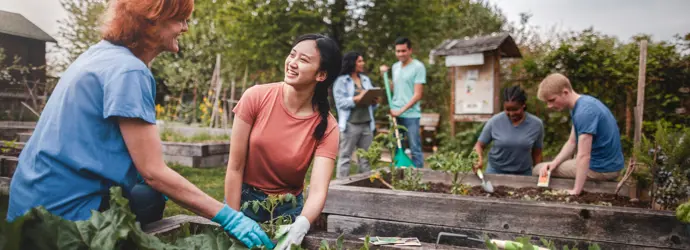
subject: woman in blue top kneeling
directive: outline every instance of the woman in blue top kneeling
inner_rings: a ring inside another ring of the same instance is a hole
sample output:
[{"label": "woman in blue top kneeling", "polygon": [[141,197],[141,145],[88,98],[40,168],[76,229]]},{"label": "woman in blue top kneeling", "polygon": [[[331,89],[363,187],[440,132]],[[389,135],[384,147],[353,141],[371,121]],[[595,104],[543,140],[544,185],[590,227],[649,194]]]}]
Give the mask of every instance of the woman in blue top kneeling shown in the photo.
[{"label": "woman in blue top kneeling", "polygon": [[[378,98],[369,103],[361,103],[361,99],[367,90],[373,88],[371,81],[364,73],[364,61],[362,56],[357,52],[348,52],[343,57],[342,69],[339,77],[334,81],[333,91],[338,117],[338,123],[340,131],[339,152],[336,175],[337,178],[348,176],[350,171],[350,165],[351,157],[356,148],[367,150],[372,142],[373,138],[373,132],[375,127],[374,112]],[[358,157],[359,173],[365,172],[371,170],[367,160]]]},{"label": "woman in blue top kneeling", "polygon": [[120,186],[138,222],[145,224],[161,219],[165,205],[164,195],[199,215],[211,219],[250,248],[261,244],[273,249],[273,243],[256,222],[208,195],[166,165],[163,159],[161,142],[156,124],[155,99],[156,84],[149,66],[152,60],[162,52],[179,52],[177,37],[188,30],[187,20],[195,7],[193,0],[118,0],[109,2],[107,21],[101,33],[103,40],[87,49],[63,73],[45,107],[31,137],[20,154],[17,168],[10,185],[7,221],[13,221],[35,207],[42,206],[51,213],[71,221],[89,220],[94,210],[101,211],[108,209],[109,187]]},{"label": "woman in blue top kneeling", "polygon": [[503,103],[504,111],[495,115],[487,121],[483,128],[480,136],[474,148],[479,156],[478,161],[474,168],[475,172],[483,167],[483,150],[489,143],[494,142],[488,154],[488,165],[485,172],[489,174],[510,174],[532,176],[532,167],[542,161],[542,149],[544,134],[544,129],[542,121],[535,116],[525,111],[527,98],[525,92],[518,86],[514,86],[504,89],[503,94]]}]

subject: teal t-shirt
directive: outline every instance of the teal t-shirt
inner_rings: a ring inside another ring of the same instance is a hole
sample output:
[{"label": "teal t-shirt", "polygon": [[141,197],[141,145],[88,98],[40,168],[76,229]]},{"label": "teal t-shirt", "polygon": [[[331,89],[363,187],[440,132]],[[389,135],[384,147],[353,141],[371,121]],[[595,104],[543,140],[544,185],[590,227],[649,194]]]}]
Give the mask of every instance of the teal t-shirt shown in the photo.
[{"label": "teal t-shirt", "polygon": [[[392,79],[394,84],[392,102],[390,105],[392,110],[401,109],[410,101],[414,94],[414,88],[415,84],[426,84],[426,70],[424,64],[420,61],[414,58],[407,66],[403,67],[401,61],[392,65]],[[420,101],[419,101],[403,113],[400,117],[407,118],[421,118],[421,114]]]}]

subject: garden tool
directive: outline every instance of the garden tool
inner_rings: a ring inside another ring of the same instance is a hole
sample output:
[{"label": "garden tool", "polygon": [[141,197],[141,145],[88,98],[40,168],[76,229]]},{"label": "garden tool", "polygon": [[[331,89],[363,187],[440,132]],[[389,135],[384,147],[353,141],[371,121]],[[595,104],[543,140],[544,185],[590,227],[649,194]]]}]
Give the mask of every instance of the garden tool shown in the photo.
[{"label": "garden tool", "polygon": [[493,187],[490,181],[486,181],[482,173],[481,169],[478,169],[477,172],[478,177],[479,177],[482,182],[482,187],[485,191],[489,193],[493,193],[494,191]]},{"label": "garden tool", "polygon": [[[397,142],[397,148],[393,160],[393,164],[397,167],[415,167],[413,161],[405,154],[401,141],[395,116],[390,118],[393,122],[393,128]],[[387,99],[389,105],[392,103],[388,77],[386,71],[384,74],[384,83],[386,91]]]}]

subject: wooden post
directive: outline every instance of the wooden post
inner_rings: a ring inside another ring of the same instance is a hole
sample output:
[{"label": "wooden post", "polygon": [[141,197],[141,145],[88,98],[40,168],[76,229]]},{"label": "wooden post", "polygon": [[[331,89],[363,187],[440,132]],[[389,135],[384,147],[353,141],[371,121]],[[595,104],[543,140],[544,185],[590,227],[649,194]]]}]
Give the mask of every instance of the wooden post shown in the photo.
[{"label": "wooden post", "polygon": [[499,99],[501,87],[500,80],[500,50],[496,50],[492,53],[492,57],[491,60],[493,63],[493,76],[494,94],[493,103],[494,101],[493,108],[493,114],[491,115],[501,112],[500,97]]},{"label": "wooden post", "polygon": [[[633,150],[635,151],[639,149],[641,138],[641,133],[643,120],[644,98],[645,89],[646,71],[647,43],[644,39],[640,44],[640,54],[638,75],[637,102],[634,112],[635,117],[634,132],[634,142]],[[624,183],[625,183],[635,170],[636,166],[636,159],[633,153],[627,168],[625,176],[619,181],[615,193],[617,194]],[[636,200],[638,199],[636,191],[629,194],[631,200]],[[634,179],[629,185],[636,185]],[[631,190],[636,190],[636,188],[631,188]]]},{"label": "wooden post", "polygon": [[634,143],[634,148],[637,149],[640,143],[644,109],[646,70],[647,45],[647,41],[643,40],[640,44],[640,51],[639,70],[637,92],[637,104],[635,110],[635,120]]},{"label": "wooden post", "polygon": [[[246,89],[248,74],[248,66],[249,65],[245,66],[245,70],[243,78],[242,87],[242,91],[241,89],[240,95],[243,94]],[[232,95],[232,98],[234,98],[234,95]]]},{"label": "wooden post", "polygon": [[[231,83],[231,90],[230,97],[227,110],[225,111],[229,121],[232,121],[233,117],[232,112],[233,107],[234,109],[235,99],[235,92],[236,82],[234,78]],[[245,69],[245,84],[246,82],[246,73],[247,71]],[[225,125],[227,128],[227,121]]]},{"label": "wooden post", "polygon": [[456,73],[456,67],[452,66],[449,70],[450,86],[450,101],[449,116],[450,132],[450,136],[451,138],[455,136],[455,117],[454,119],[455,113],[455,95],[456,81],[455,77]]},{"label": "wooden post", "polygon": [[[218,101],[219,101],[222,82],[220,78],[220,62],[221,58],[220,54],[217,54],[215,67],[212,78],[211,85],[209,89],[212,90],[215,86],[214,101],[212,107],[212,114],[210,119],[211,119],[209,127],[212,128],[214,124],[215,118],[217,113]],[[209,98],[213,98],[210,95]]]}]

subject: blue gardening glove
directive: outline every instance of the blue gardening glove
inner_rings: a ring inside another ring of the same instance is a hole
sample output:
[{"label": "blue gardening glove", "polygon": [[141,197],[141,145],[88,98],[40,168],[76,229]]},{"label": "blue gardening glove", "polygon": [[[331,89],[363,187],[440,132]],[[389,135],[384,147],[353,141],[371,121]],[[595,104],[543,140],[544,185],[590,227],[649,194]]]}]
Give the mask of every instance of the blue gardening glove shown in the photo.
[{"label": "blue gardening glove", "polygon": [[274,249],[279,250],[289,250],[292,244],[301,245],[302,241],[304,237],[307,233],[310,228],[310,223],[306,217],[300,215],[296,218],[295,222],[291,224],[285,240],[281,240],[278,244],[278,246]]},{"label": "blue gardening glove", "polygon": [[269,249],[273,249],[274,245],[266,234],[257,223],[240,212],[234,210],[225,204],[221,210],[216,214],[212,220],[213,221],[220,224],[223,229],[228,233],[232,235],[244,244],[250,249],[256,246],[264,245]]}]

